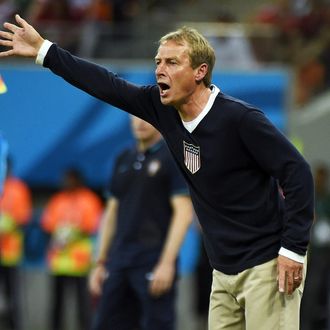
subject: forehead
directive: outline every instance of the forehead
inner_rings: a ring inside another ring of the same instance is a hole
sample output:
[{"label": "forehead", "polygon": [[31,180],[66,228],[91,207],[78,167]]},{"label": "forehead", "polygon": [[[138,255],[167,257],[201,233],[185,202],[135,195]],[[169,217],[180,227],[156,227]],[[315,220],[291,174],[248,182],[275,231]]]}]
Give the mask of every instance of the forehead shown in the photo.
[{"label": "forehead", "polygon": [[156,55],[156,58],[179,57],[186,56],[188,56],[188,50],[189,50],[188,46],[185,42],[181,43],[179,43],[173,40],[168,40],[162,43],[161,43],[158,49],[158,51]]}]

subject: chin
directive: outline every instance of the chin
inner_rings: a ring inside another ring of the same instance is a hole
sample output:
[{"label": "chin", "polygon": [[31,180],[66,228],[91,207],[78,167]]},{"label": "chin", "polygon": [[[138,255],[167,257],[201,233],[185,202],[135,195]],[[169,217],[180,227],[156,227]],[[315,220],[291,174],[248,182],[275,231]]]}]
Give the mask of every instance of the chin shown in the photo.
[{"label": "chin", "polygon": [[170,100],[165,98],[162,98],[160,99],[162,104],[168,106],[172,105],[174,103],[170,101],[172,100]]}]

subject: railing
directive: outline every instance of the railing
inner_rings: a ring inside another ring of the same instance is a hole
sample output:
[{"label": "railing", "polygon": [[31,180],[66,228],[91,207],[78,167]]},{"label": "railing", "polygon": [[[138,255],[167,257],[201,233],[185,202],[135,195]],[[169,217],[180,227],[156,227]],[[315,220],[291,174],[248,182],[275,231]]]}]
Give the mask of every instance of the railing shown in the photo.
[{"label": "railing", "polygon": [[134,59],[153,59],[157,46],[157,42],[162,35],[181,26],[185,25],[195,27],[208,38],[214,40],[218,38],[239,38],[247,40],[250,43],[257,61],[269,63],[273,61],[277,61],[274,51],[274,45],[277,41],[277,31],[273,28],[267,25],[238,23],[185,22],[175,23],[173,22],[156,24],[155,22],[141,21],[140,22],[115,24],[103,22],[85,22],[77,24],[50,22],[36,26],[43,36],[74,52],[78,55],[85,57],[106,59],[107,58]]}]

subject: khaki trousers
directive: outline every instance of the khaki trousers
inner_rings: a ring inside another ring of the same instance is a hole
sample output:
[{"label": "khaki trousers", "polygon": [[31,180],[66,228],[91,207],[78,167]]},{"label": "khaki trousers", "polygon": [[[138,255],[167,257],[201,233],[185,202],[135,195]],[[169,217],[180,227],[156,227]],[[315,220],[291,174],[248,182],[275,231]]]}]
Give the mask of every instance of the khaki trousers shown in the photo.
[{"label": "khaki trousers", "polygon": [[214,269],[209,312],[209,330],[299,330],[300,306],[303,290],[304,280],[298,289],[291,295],[279,293],[277,281],[277,258],[273,260],[246,270],[236,275],[227,275]]}]

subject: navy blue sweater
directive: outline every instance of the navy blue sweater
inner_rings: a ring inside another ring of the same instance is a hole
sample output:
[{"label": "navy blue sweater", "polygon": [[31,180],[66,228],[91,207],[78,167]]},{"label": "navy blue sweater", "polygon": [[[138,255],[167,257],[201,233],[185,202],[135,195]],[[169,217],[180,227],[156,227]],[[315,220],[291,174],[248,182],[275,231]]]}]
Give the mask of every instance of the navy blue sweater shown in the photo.
[{"label": "navy blue sweater", "polygon": [[[75,57],[53,44],[45,57],[44,65],[73,85],[110,104],[150,122],[162,133],[175,160],[188,183],[195,210],[202,227],[206,248],[212,267],[227,274],[234,274],[277,257],[280,246],[304,256],[307,249],[314,205],[313,181],[309,165],[287,139],[272,124],[261,111],[250,105],[221,93],[217,96],[211,109],[191,134],[185,129],[175,108],[163,105],[160,101],[159,90],[156,85],[137,86],[122,79],[102,67]],[[185,163],[189,147],[192,158],[197,164],[196,172],[189,170]],[[279,192],[278,184],[284,192],[285,200]]]}]

